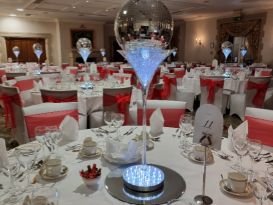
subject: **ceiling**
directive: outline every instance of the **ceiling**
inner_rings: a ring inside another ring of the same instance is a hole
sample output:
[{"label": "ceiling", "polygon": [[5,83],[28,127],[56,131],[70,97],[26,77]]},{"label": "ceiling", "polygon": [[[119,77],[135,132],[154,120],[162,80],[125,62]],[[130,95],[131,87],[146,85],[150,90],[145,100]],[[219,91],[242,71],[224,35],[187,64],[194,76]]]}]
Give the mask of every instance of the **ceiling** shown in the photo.
[{"label": "ceiling", "polygon": [[[0,0],[1,7],[0,8],[0,14],[6,16],[13,14],[19,17],[24,17],[44,19],[55,19],[72,21],[77,20],[89,20],[112,21],[118,11],[127,0]],[[244,13],[255,13],[273,8],[273,0],[162,0],[167,6],[175,19],[191,20],[218,17],[223,17],[230,16],[242,9]],[[19,11],[15,9],[23,9],[23,11]]]}]

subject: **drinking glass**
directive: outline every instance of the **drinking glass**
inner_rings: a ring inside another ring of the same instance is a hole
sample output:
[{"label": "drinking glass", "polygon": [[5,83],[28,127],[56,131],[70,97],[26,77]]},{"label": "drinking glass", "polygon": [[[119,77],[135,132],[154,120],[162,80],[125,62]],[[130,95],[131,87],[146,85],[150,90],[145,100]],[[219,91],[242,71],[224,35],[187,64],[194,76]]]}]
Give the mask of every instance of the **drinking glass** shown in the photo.
[{"label": "drinking glass", "polygon": [[48,205],[58,205],[59,194],[57,189],[53,187],[41,187],[34,190],[33,191],[31,197],[31,205],[39,205],[43,204]]},{"label": "drinking glass", "polygon": [[109,111],[105,111],[104,114],[104,121],[108,127],[110,129],[113,125],[113,112]]},{"label": "drinking glass", "polygon": [[251,183],[253,190],[253,192],[256,198],[260,201],[260,205],[263,205],[263,203],[267,198],[267,197],[270,193],[269,187],[267,181],[267,171],[260,171],[255,173],[255,177],[252,181]]},{"label": "drinking glass", "polygon": [[252,139],[248,139],[248,153],[251,159],[251,172],[254,173],[254,167],[253,169],[254,159],[258,157],[262,150],[262,146],[263,147],[260,140]]},{"label": "drinking glass", "polygon": [[36,140],[42,144],[43,145],[42,150],[43,148],[43,156],[42,158],[44,159],[48,152],[51,152],[51,146],[46,139],[46,135],[47,129],[46,131],[46,126],[37,126],[35,129],[35,136]]},{"label": "drinking glass", "polygon": [[187,135],[191,133],[192,129],[192,116],[190,114],[186,114],[180,118],[179,122],[180,136],[182,133],[182,137],[180,143],[180,148],[186,153],[190,151],[189,148],[190,148],[189,144],[187,140]]},{"label": "drinking glass", "polygon": [[48,142],[52,145],[53,150],[51,152],[59,154],[58,153],[59,149],[58,150],[59,146],[58,145],[61,140],[62,140],[62,136],[60,131],[58,127],[56,126],[47,126],[46,129],[46,137],[48,138]]},{"label": "drinking glass", "polygon": [[115,140],[120,141],[120,137],[119,128],[123,125],[124,121],[124,115],[121,113],[113,113],[113,125],[116,129],[116,134],[117,132]]},{"label": "drinking glass", "polygon": [[236,153],[239,157],[240,163],[240,172],[243,172],[242,161],[242,157],[246,155],[248,152],[248,141],[245,135],[240,135],[236,134],[238,135],[233,134],[232,137],[232,144],[234,149]]}]

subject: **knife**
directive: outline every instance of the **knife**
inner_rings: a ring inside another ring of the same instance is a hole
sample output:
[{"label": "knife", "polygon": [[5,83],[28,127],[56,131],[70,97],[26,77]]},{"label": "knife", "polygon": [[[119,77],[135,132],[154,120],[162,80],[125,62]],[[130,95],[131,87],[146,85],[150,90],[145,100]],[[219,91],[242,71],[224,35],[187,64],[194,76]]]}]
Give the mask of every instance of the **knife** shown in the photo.
[{"label": "knife", "polygon": [[272,163],[273,161],[273,159],[270,160],[265,162],[266,163]]}]

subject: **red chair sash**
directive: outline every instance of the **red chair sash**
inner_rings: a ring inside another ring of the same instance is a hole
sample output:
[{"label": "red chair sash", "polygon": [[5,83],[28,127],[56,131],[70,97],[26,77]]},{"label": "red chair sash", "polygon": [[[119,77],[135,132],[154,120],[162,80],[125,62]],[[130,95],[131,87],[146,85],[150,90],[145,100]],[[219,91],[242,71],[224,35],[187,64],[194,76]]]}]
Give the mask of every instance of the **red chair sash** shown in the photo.
[{"label": "red chair sash", "polygon": [[256,93],[253,99],[252,100],[253,105],[255,105],[257,107],[261,108],[263,105],[267,89],[269,85],[269,82],[265,83],[257,83],[249,81],[248,81],[247,85],[247,89],[250,90],[255,89],[256,91]]},{"label": "red chair sash", "polygon": [[133,70],[124,70],[124,73],[129,74],[133,75],[132,76],[131,79],[131,83],[132,85],[136,85],[137,82],[136,77],[136,72]]},{"label": "red chair sash", "polygon": [[8,127],[15,128],[16,126],[14,112],[12,105],[12,103],[13,103],[21,107],[23,107],[23,104],[19,95],[17,94],[11,96],[7,95],[3,94],[5,95],[0,96],[0,100],[2,100],[4,105],[5,123],[5,125],[8,129]]},{"label": "red chair sash", "polygon": [[69,64],[67,63],[63,63],[62,66],[62,70],[65,70],[67,66],[68,68]]},{"label": "red chair sash", "polygon": [[176,78],[183,78],[186,73],[186,71],[184,70],[175,70],[174,72],[176,76]]},{"label": "red chair sash", "polygon": [[271,76],[272,75],[272,71],[268,71],[262,70],[260,74],[261,76],[266,77]]},{"label": "red chair sash", "polygon": [[164,86],[161,94],[161,98],[164,99],[168,99],[171,93],[171,85],[175,85],[176,87],[177,81],[176,83],[176,78],[171,78],[167,76],[163,76],[163,78]]},{"label": "red chair sash", "polygon": [[248,137],[252,139],[256,139],[261,140],[262,144],[266,145],[271,146],[273,147],[273,135],[272,137],[273,129],[273,121],[266,120],[254,118],[255,117],[245,116],[245,119],[248,120],[248,129],[249,129],[248,133]]},{"label": "red chair sash", "polygon": [[214,104],[215,94],[215,88],[223,88],[224,84],[224,80],[220,80],[204,79],[200,78],[200,81],[201,87],[207,87],[208,91],[208,93],[207,102],[212,104],[213,102]]},{"label": "red chair sash", "polygon": [[105,79],[106,78],[108,73],[107,69],[106,69],[102,67],[97,67],[97,70],[99,74],[101,79]]},{"label": "red chair sash", "polygon": [[117,106],[118,112],[124,114],[125,120],[125,125],[128,124],[129,116],[129,106],[131,98],[131,94],[118,94],[115,96],[113,96],[105,94],[103,96],[103,106],[112,106],[116,104],[117,104]]},{"label": "red chair sash", "polygon": [[59,126],[65,117],[66,116],[68,115],[72,117],[78,121],[78,110],[65,110],[63,111],[59,111],[47,113],[31,115],[29,116],[25,116],[25,120],[29,138],[34,138],[35,136],[35,128],[39,126]]},{"label": "red chair sash", "polygon": [[15,83],[17,84],[13,85],[18,88],[20,91],[24,91],[33,89],[34,87],[34,80],[32,79],[28,79],[26,80],[22,80]]},{"label": "red chair sash", "polygon": [[60,98],[53,96],[42,95],[42,98],[44,103],[47,102],[57,103],[68,102],[77,102],[78,100],[77,95],[67,96],[69,97]]},{"label": "red chair sash", "polygon": [[71,69],[69,70],[70,74],[75,75],[77,75],[78,69]]},{"label": "red chair sash", "polygon": [[[181,116],[184,116],[185,110],[186,109],[177,109],[171,108],[167,108],[165,109],[161,109],[162,114],[164,118],[164,126],[169,127],[173,127],[178,128],[179,126],[179,120]],[[137,121],[138,125],[142,125],[143,117],[143,110],[138,108],[137,113]],[[147,125],[150,125],[150,118],[155,109],[154,108],[152,109],[147,109],[146,112],[146,120]]]}]

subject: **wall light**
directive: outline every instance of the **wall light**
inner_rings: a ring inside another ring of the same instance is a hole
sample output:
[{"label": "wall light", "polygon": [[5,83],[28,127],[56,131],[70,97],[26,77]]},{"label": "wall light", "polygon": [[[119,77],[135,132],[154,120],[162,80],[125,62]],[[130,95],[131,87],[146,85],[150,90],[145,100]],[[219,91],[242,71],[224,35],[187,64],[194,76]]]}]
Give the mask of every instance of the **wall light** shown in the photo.
[{"label": "wall light", "polygon": [[15,14],[9,14],[9,16],[14,17],[18,16]]},{"label": "wall light", "polygon": [[196,38],[195,41],[197,45],[201,46],[202,44],[201,38]]}]

